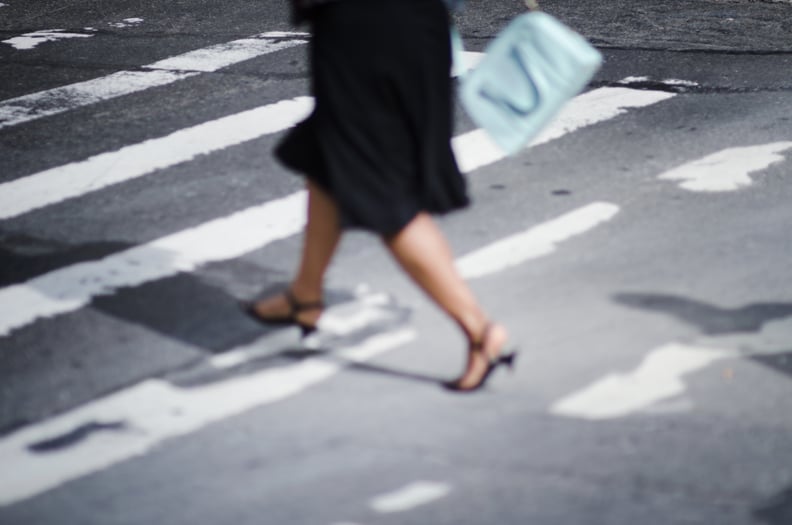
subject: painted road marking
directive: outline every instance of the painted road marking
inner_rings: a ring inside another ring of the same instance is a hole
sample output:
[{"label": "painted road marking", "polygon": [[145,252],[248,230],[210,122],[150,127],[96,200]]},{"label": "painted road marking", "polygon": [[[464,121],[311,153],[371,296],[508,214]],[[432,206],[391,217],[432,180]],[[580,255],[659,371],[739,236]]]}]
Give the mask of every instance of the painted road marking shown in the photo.
[{"label": "painted road marking", "polygon": [[116,28],[123,28],[132,27],[141,24],[144,20],[144,19],[136,17],[128,18],[122,20],[122,22],[110,23],[109,26]]},{"label": "painted road marking", "polygon": [[[289,128],[305,118],[312,108],[312,99],[307,96],[257,108],[177,131],[167,136],[153,139],[16,179],[0,185],[0,219],[8,219],[39,208],[73,198],[142,176],[238,144]],[[564,113],[535,141],[533,145],[552,140],[583,127],[612,118],[622,113],[629,107],[638,107],[669,98],[670,94],[662,93],[657,96],[647,96],[648,92],[613,88],[604,88],[579,96],[570,103],[570,113]],[[503,154],[489,139],[483,130],[477,130],[454,138],[454,150],[461,169],[467,172],[503,158]],[[186,61],[192,63],[195,58]]]},{"label": "painted road marking", "polygon": [[694,88],[701,86],[698,82],[679,79],[668,78],[663,80],[655,81],[646,76],[630,76],[616,82],[616,83],[621,85],[630,86],[650,83],[655,84],[659,84],[671,87]]},{"label": "painted road marking", "polygon": [[0,219],[8,219],[39,208],[83,195],[164,169],[231,146],[236,145],[289,128],[309,114],[313,106],[312,97],[298,97],[246,111],[177,131],[166,136],[149,140],[31,175],[0,184]]},{"label": "painted road marking", "polygon": [[268,32],[252,37],[229,42],[193,51],[143,66],[143,71],[122,71],[94,79],[10,99],[0,103],[0,129],[93,104],[159,86],[165,85],[206,72],[211,72],[248,59],[306,43],[303,33]]},{"label": "painted road marking", "polygon": [[486,276],[520,264],[527,260],[547,255],[555,251],[558,244],[572,237],[587,232],[598,225],[611,219],[619,212],[619,207],[610,203],[596,202],[568,213],[558,218],[531,228],[523,232],[509,236],[463,257],[457,261],[457,266],[463,277],[468,279]]},{"label": "painted road marking", "polygon": [[[531,142],[530,146],[539,145],[561,137],[576,130],[612,119],[625,113],[630,109],[646,107],[674,97],[674,93],[608,87],[610,88],[601,88],[579,95],[566,104],[557,117]],[[453,146],[458,158],[460,169],[464,172],[469,172],[502,159],[506,155],[488,136],[484,130],[479,129],[454,138]]]},{"label": "painted road marking", "polygon": [[251,59],[277,51],[293,47],[307,43],[308,33],[276,32],[261,33],[262,34],[196,50],[172,57],[144,66],[145,69],[179,71],[204,72],[212,72]]},{"label": "painted road marking", "polygon": [[659,402],[671,399],[685,392],[684,376],[704,368],[716,361],[736,357],[736,352],[710,347],[671,343],[653,350],[634,371],[622,374],[611,374],[576,392],[562,398],[551,406],[550,412],[557,415],[592,420],[602,420],[623,417],[645,410]]},{"label": "painted road marking", "polygon": [[664,173],[658,177],[663,180],[683,181],[678,185],[685,190],[700,192],[717,192],[734,191],[752,184],[751,174],[757,173],[776,163],[786,160],[782,153],[792,148],[792,142],[777,142],[775,143],[753,146],[729,148],[683,165]]},{"label": "painted road marking", "polygon": [[416,481],[396,491],[378,496],[373,499],[370,504],[371,508],[380,513],[390,513],[407,511],[416,507],[430,503],[444,497],[451,492],[451,488],[448,484],[428,481]]},{"label": "painted road marking", "polygon": [[[0,505],[9,505],[34,496],[68,482],[94,473],[126,460],[145,454],[163,441],[196,431],[210,424],[263,405],[276,402],[299,393],[311,386],[328,379],[345,368],[343,361],[364,362],[415,339],[416,335],[410,328],[376,335],[358,345],[340,349],[339,358],[332,361],[313,358],[294,365],[252,373],[200,387],[180,388],[160,379],[151,379],[100,399],[46,421],[15,432],[0,441]],[[36,453],[30,446],[48,442],[92,424],[98,428],[112,428],[116,430],[94,432],[64,449]]]},{"label": "painted road marking", "polygon": [[76,33],[68,32],[64,29],[47,29],[28,33],[1,41],[19,50],[27,50],[32,49],[42,43],[73,38],[89,38],[95,35],[91,33]]}]

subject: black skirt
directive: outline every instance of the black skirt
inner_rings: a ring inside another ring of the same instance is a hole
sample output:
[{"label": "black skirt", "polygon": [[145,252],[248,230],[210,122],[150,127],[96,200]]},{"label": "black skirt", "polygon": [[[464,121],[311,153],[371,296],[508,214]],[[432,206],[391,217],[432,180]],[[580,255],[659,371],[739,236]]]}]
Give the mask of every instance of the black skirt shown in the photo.
[{"label": "black skirt", "polygon": [[276,157],[286,166],[307,176],[331,195],[339,206],[343,227],[362,228],[387,236],[397,233],[420,212],[443,213],[466,206],[469,202],[465,182],[457,166],[450,144],[452,130],[453,108],[448,14],[442,0],[339,0],[313,8],[311,16],[313,35],[311,43],[312,88],[316,104],[312,114],[288,133],[275,150]]}]

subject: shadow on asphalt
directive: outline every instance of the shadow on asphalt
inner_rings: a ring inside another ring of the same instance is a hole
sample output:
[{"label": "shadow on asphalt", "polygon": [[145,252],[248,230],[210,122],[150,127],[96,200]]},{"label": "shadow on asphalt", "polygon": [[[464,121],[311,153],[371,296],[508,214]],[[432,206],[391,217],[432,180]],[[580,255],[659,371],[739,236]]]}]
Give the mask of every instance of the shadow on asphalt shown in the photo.
[{"label": "shadow on asphalt", "polygon": [[[263,328],[265,339],[245,350],[246,354],[235,365],[219,368],[209,362],[170,375],[168,379],[173,385],[182,388],[198,388],[270,369],[274,370],[312,359],[318,359],[339,365],[346,370],[376,374],[406,380],[442,385],[447,379],[373,364],[346,357],[344,352],[364,345],[374,337],[398,332],[409,326],[412,310],[390,298],[386,302],[373,306],[366,306],[359,302],[360,298],[350,291],[330,289],[326,293],[325,301],[329,309],[336,317],[347,318],[366,309],[370,314],[374,309],[378,314],[351,328],[347,327],[338,332],[326,327],[311,335],[296,346],[293,338],[297,333],[296,328],[277,326],[269,328],[258,324],[242,315],[242,319],[260,328],[256,335],[261,338]],[[284,290],[285,283],[279,283],[268,287],[254,298],[264,297]],[[224,302],[215,296],[215,302]],[[268,337],[267,332],[274,332]]]},{"label": "shadow on asphalt", "polygon": [[49,239],[14,233],[8,233],[0,231],[0,287],[21,283],[40,276],[52,271],[78,263],[96,260],[131,247],[129,243],[109,241],[78,244],[69,244]]},{"label": "shadow on asphalt", "polygon": [[[631,307],[666,314],[680,321],[697,327],[704,335],[711,337],[708,341],[741,350],[746,357],[775,371],[792,377],[792,340],[787,332],[792,331],[792,303],[756,303],[737,308],[728,309],[674,295],[646,293],[623,293],[614,295],[615,302]],[[784,332],[776,333],[768,347],[767,333],[762,333],[770,324],[779,322],[785,326]]]},{"label": "shadow on asphalt", "polygon": [[[93,308],[106,314],[137,325],[211,354],[218,354],[249,343],[269,333],[274,333],[283,326],[268,326],[255,322],[244,313],[239,299],[228,291],[225,286],[213,283],[199,275],[184,273],[134,287],[117,290],[113,295],[95,298],[92,303]],[[288,284],[280,281],[283,276],[276,272],[256,266],[246,270],[266,285],[253,298],[264,297],[284,290]],[[329,290],[326,300],[329,305],[349,300],[353,294],[341,291]]]},{"label": "shadow on asphalt", "polygon": [[434,384],[442,386],[448,379],[429,375],[377,365],[348,358],[341,354],[343,350],[363,343],[372,336],[397,331],[405,326],[411,313],[406,309],[392,318],[382,322],[368,324],[353,333],[328,339],[318,348],[308,348],[290,345],[259,356],[253,356],[234,366],[219,369],[207,364],[202,366],[171,375],[168,379],[175,386],[182,388],[197,388],[257,373],[267,369],[274,370],[312,359],[320,359],[326,362],[339,364],[344,370],[375,374],[410,381]]},{"label": "shadow on asphalt", "polygon": [[56,452],[75,445],[83,441],[91,435],[99,432],[108,431],[122,432],[129,430],[128,425],[123,421],[115,421],[110,423],[90,422],[82,425],[67,433],[28,445],[28,450],[35,453],[41,453]]},{"label": "shadow on asphalt", "polygon": [[756,303],[733,309],[723,308],[683,297],[665,294],[643,293],[620,293],[613,296],[616,302],[630,307],[658,312],[671,316],[684,323],[694,325],[707,335],[719,335],[760,331],[765,324],[771,321],[792,317],[792,303]]},{"label": "shadow on asphalt", "polygon": [[792,485],[753,510],[753,513],[756,518],[767,525],[789,525],[792,521]]},{"label": "shadow on asphalt", "polygon": [[337,363],[347,370],[371,373],[412,381],[441,385],[448,379],[361,362],[346,358],[336,353],[331,349],[310,349],[295,347],[290,347],[271,354],[247,361],[237,366],[221,369],[205,367],[180,373],[169,379],[172,384],[180,388],[198,388],[256,373],[269,369],[276,369],[311,359],[321,359],[325,361]]}]

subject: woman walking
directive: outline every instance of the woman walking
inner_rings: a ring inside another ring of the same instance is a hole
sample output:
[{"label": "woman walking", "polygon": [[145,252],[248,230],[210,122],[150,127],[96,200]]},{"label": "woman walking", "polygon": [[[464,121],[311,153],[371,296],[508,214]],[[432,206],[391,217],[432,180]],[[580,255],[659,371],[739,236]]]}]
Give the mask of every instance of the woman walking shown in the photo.
[{"label": "woman walking", "polygon": [[467,391],[480,388],[499,365],[511,365],[515,354],[502,352],[508,336],[504,327],[488,318],[457,271],[449,245],[429,214],[456,210],[469,204],[465,182],[456,164],[450,144],[452,129],[452,82],[450,74],[449,14],[442,0],[295,0],[297,14],[310,22],[313,36],[310,49],[312,89],[316,104],[312,114],[289,133],[276,149],[276,157],[287,167],[305,176],[308,195],[308,211],[301,258],[295,277],[285,292],[248,305],[248,313],[262,323],[296,323],[307,334],[315,329],[323,308],[323,279],[344,228],[362,228],[378,235],[405,272],[461,327],[469,342],[467,367],[461,377],[446,385],[454,390]]}]

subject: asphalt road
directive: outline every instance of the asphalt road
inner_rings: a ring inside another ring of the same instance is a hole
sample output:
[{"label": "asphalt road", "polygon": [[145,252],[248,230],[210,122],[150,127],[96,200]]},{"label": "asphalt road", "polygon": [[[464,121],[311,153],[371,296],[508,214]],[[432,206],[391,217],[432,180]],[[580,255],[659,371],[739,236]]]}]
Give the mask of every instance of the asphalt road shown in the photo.
[{"label": "asphalt road", "polygon": [[[294,329],[266,330],[242,316],[235,303],[287,282],[299,252],[301,182],[274,163],[270,152],[285,130],[309,110],[304,28],[292,28],[282,2],[39,2],[33,6],[6,0],[0,7],[0,445],[0,524],[331,524],[417,523],[787,525],[792,522],[792,294],[790,290],[792,137],[792,6],[785,3],[703,1],[601,6],[562,0],[544,2],[545,8],[588,36],[606,56],[603,69],[539,142],[510,158],[493,157],[460,107],[457,117],[457,154],[466,169],[474,206],[439,220],[485,307],[507,326],[521,354],[514,374],[499,373],[485,393],[456,396],[439,387],[464,364],[464,342],[453,326],[399,273],[377,240],[359,232],[346,236],[328,277],[330,307],[318,337],[301,344]],[[519,8],[511,3],[471,1],[457,20],[469,52],[479,51]]]}]

